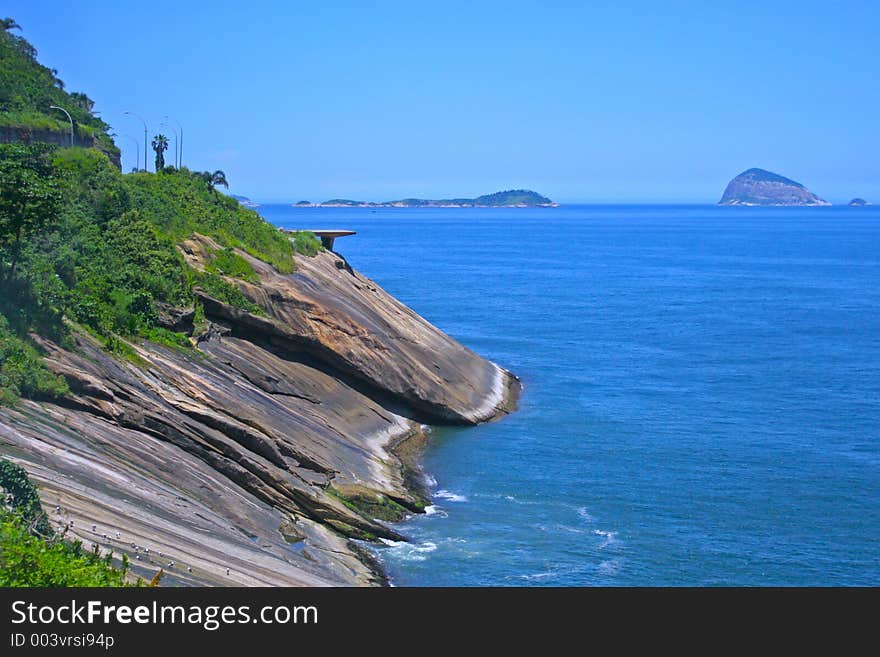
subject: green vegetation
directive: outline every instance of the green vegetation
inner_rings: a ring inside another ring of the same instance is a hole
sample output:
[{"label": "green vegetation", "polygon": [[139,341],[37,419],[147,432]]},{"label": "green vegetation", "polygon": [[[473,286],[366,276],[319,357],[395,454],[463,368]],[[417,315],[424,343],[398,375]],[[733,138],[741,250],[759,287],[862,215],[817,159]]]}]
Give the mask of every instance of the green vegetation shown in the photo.
[{"label": "green vegetation", "polygon": [[85,551],[79,541],[68,541],[60,539],[46,540],[29,533],[24,523],[14,514],[7,511],[0,511],[0,586],[7,587],[119,587],[126,586],[127,558],[123,557],[122,568],[114,568],[110,555],[101,556],[95,552]]},{"label": "green vegetation", "polygon": [[69,541],[53,532],[42,509],[36,489],[22,468],[7,460],[0,460],[0,487],[3,497],[0,503],[0,586],[35,587],[126,587],[126,576],[129,566],[127,557],[123,556],[121,568],[113,567],[111,555],[100,556],[97,551],[87,552],[79,541]]},{"label": "green vegetation", "polygon": [[83,93],[69,93],[64,90],[64,83],[57,77],[57,71],[38,64],[36,49],[22,37],[12,32],[20,27],[11,19],[5,19],[0,26],[0,126],[18,129],[26,134],[34,130],[51,130],[65,135],[69,132],[69,123],[61,112],[50,109],[51,104],[63,107],[71,114],[78,137],[97,138],[101,149],[112,155],[118,155],[119,151],[108,134],[109,126],[93,113],[94,102]]},{"label": "green vegetation", "polygon": [[550,199],[530,190],[518,189],[520,190],[510,190],[482,196],[474,199],[474,204],[478,206],[498,207],[523,205],[528,206],[532,206],[549,205],[553,203]]},{"label": "green vegetation", "polygon": [[207,263],[205,269],[209,272],[235,278],[241,279],[253,284],[259,284],[259,277],[249,263],[241,256],[237,254],[230,247],[213,254]]},{"label": "green vegetation", "polygon": [[0,247],[11,255],[8,266],[0,268],[1,280],[8,281],[13,278],[20,256],[23,241],[32,234],[48,227],[59,212],[62,200],[61,187],[61,175],[54,167],[50,157],[51,147],[40,145],[31,148],[15,145],[5,147],[9,157],[0,158]]},{"label": "green vegetation", "polygon": [[[230,248],[235,245],[289,273],[293,268],[292,245],[285,235],[233,200],[208,190],[200,176],[185,169],[165,174],[121,174],[101,152],[88,149],[56,149],[43,145],[0,145],[0,279],[5,293],[0,298],[0,314],[4,315],[5,345],[18,347],[15,369],[3,360],[2,397],[9,401],[21,394],[29,396],[53,396],[64,392],[41,367],[34,351],[21,341],[32,331],[61,341],[69,330],[62,318],[70,319],[99,337],[110,351],[138,363],[138,357],[122,338],[140,336],[183,348],[186,336],[171,337],[159,331],[155,302],[191,307],[197,302],[192,289],[198,287],[219,300],[254,313],[263,313],[222,275],[258,283],[258,277],[248,262]],[[227,247],[215,254],[204,273],[187,267],[176,245],[196,232],[206,234]]]},{"label": "green vegetation", "polygon": [[336,198],[325,201],[321,205],[336,206],[350,206],[375,205],[370,203],[348,199],[340,199]]},{"label": "green vegetation", "polygon": [[[314,254],[316,240],[304,236],[295,242],[250,210],[215,189],[229,184],[223,171],[201,172],[159,166],[159,173],[122,174],[105,153],[95,149],[57,147],[42,143],[0,144],[0,400],[12,404],[18,397],[53,398],[67,394],[66,383],[45,368],[32,333],[71,348],[70,332],[74,330],[89,332],[111,353],[135,363],[143,363],[129,342],[142,338],[177,349],[192,349],[188,336],[162,328],[157,302],[180,308],[196,308],[195,330],[205,330],[207,323],[197,290],[254,314],[264,314],[231,281],[236,278],[258,285],[259,277],[237,248],[287,274],[294,270],[293,250]],[[112,145],[104,123],[91,115],[91,101],[83,94],[68,94],[54,73],[36,62],[34,50],[24,39],[10,33],[12,21],[0,24],[0,126],[12,125],[10,117],[37,117],[14,125],[36,125],[36,121],[55,121],[45,110],[52,103],[71,109],[79,131],[90,130]],[[207,271],[199,272],[188,266],[177,246],[196,232],[210,237],[221,246],[207,264]],[[157,156],[162,154],[168,143],[156,135]]]},{"label": "green vegetation", "polygon": [[400,504],[385,495],[364,491],[354,492],[347,494],[333,487],[327,489],[328,494],[338,499],[348,508],[369,519],[377,519],[389,522],[400,522],[407,516],[407,509]]},{"label": "green vegetation", "polygon": [[291,239],[293,246],[295,252],[312,258],[324,249],[319,238],[314,233],[307,231],[299,231],[294,233]]},{"label": "green vegetation", "polygon": [[225,173],[220,170],[216,170],[213,172],[201,172],[197,174],[199,178],[203,180],[211,191],[216,191],[216,186],[221,185],[228,190],[228,182]]},{"label": "green vegetation", "polygon": [[36,349],[25,341],[10,332],[6,318],[0,314],[0,404],[14,404],[21,395],[33,398],[57,398],[66,395],[69,391],[66,381],[48,370]]},{"label": "green vegetation", "polygon": [[[185,168],[160,175],[144,173],[131,174],[124,176],[132,205],[148,215],[161,231],[177,242],[187,239],[195,232],[211,236],[223,246],[239,248],[253,256],[272,265],[281,273],[291,273],[294,268],[291,244],[285,235],[275,227],[263,220],[255,211],[245,208],[232,198],[215,192],[212,183],[206,184],[205,173],[192,172]],[[223,172],[214,172],[213,176]]]},{"label": "green vegetation", "polygon": [[16,513],[25,524],[36,532],[44,536],[50,536],[52,531],[41,505],[37,491],[24,469],[9,460],[0,459],[0,488],[3,494],[2,507],[9,511]]},{"label": "green vegetation", "polygon": [[165,135],[159,134],[154,137],[151,143],[151,146],[156,153],[155,162],[155,170],[158,172],[164,171],[165,167],[164,153],[168,148],[169,144],[168,139]]}]

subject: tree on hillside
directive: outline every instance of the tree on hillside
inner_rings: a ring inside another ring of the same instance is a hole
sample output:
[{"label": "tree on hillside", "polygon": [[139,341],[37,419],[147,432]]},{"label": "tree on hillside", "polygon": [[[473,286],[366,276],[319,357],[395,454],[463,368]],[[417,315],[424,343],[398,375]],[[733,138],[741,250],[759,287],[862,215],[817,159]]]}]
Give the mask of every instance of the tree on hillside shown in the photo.
[{"label": "tree on hillside", "polygon": [[93,114],[94,105],[94,101],[85,94],[80,92],[74,92],[69,95],[76,105],[90,114]]},{"label": "tree on hillside", "polygon": [[152,147],[156,153],[155,168],[156,172],[161,172],[164,168],[164,152],[168,149],[169,143],[167,137],[161,134],[157,134],[152,141]]},{"label": "tree on hillside", "polygon": [[227,190],[229,186],[225,174],[222,170],[215,170],[211,175],[211,186],[223,185]]},{"label": "tree on hillside", "polygon": [[216,191],[214,186],[221,185],[228,189],[228,182],[225,173],[221,170],[216,170],[213,172],[207,171],[194,174],[199,178],[204,181],[211,191]]},{"label": "tree on hillside", "polygon": [[14,29],[20,30],[21,26],[13,19],[8,17],[0,20],[0,28],[4,31],[8,31]]},{"label": "tree on hillside", "polygon": [[53,146],[43,143],[32,145],[6,144],[0,145],[0,270],[4,281],[12,280],[20,256],[22,243],[29,235],[46,229],[56,221],[62,202],[62,174],[52,162],[51,154],[54,150]]}]

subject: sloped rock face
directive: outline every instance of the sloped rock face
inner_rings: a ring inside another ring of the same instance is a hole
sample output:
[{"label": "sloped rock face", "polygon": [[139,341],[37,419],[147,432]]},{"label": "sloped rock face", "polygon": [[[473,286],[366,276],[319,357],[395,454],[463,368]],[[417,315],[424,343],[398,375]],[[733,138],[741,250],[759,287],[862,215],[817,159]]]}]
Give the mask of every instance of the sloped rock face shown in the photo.
[{"label": "sloped rock face", "polygon": [[[23,402],[15,409],[0,409],[0,454],[23,464],[35,480],[53,523],[86,542],[131,558],[135,571],[149,577],[161,566],[167,568],[166,583],[225,585],[354,585],[382,583],[382,575],[351,539],[403,538],[388,524],[374,519],[376,508],[394,514],[419,511],[425,503],[413,486],[412,463],[403,463],[392,448],[424,440],[420,422],[477,423],[495,418],[512,408],[518,389],[516,378],[452,340],[348,266],[336,253],[324,252],[313,258],[297,257],[297,272],[286,277],[244,254],[262,277],[259,286],[235,281],[246,295],[265,310],[265,316],[252,315],[202,295],[210,327],[193,350],[173,350],[146,342],[134,343],[138,364],[112,359],[91,337],[78,335],[72,350],[42,340],[49,368],[67,378],[73,393],[61,403]],[[215,244],[197,235],[181,247],[191,265],[199,268]]]},{"label": "sloped rock face", "polygon": [[826,206],[831,204],[814,194],[799,183],[774,173],[762,169],[752,168],[738,175],[730,182],[725,190],[719,205],[793,206]]}]

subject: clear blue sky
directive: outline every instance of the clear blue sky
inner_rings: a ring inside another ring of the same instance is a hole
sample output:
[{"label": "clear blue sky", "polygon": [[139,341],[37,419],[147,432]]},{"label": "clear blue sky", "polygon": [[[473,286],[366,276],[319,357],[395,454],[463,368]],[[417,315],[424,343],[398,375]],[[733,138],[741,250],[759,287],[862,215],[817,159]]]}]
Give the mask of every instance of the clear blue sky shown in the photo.
[{"label": "clear blue sky", "polygon": [[[263,201],[323,200],[336,196],[372,200],[414,196],[469,196],[515,187],[529,187],[563,202],[716,202],[730,177],[754,165],[797,179],[833,202],[861,196],[880,202],[880,2],[582,2],[417,2],[215,1],[210,3],[6,0],[0,12],[16,19],[46,65],[58,69],[69,90],[85,91],[117,133],[143,137],[140,124],[122,115],[127,108],[145,115],[154,129],[167,113],[184,124],[184,163],[195,169],[224,169],[235,192]],[[134,145],[120,138],[126,169],[134,164]]]}]

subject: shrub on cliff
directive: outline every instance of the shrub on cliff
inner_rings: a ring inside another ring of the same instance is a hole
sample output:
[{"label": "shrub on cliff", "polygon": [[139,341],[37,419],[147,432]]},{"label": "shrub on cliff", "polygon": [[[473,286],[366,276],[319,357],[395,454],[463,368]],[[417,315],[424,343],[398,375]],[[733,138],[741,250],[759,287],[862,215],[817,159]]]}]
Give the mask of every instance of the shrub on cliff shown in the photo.
[{"label": "shrub on cliff", "polygon": [[249,263],[242,257],[238,255],[230,248],[226,248],[213,254],[206,264],[205,269],[210,272],[226,276],[240,279],[255,284],[259,283],[259,277]]},{"label": "shrub on cliff", "polygon": [[115,568],[109,555],[103,556],[84,550],[80,542],[70,542],[56,539],[48,541],[30,534],[19,516],[8,511],[0,510],[0,586],[7,587],[117,587],[126,586],[127,559],[123,559],[123,568]]},{"label": "shrub on cliff", "polygon": [[23,523],[41,536],[48,537],[53,533],[44,513],[41,504],[37,491],[24,469],[16,464],[6,459],[0,459],[0,491],[4,495],[0,506],[17,514]]},{"label": "shrub on cliff", "polygon": [[166,234],[178,241],[187,238],[195,232],[209,235],[224,246],[240,248],[251,255],[272,265],[281,273],[290,273],[294,269],[291,244],[283,233],[260,217],[256,212],[240,205],[235,199],[213,192],[199,175],[183,168],[170,173],[158,175],[145,173],[130,174],[124,177],[133,205],[141,211]]},{"label": "shrub on cliff", "polygon": [[110,555],[101,556],[94,552],[86,552],[79,541],[68,541],[54,533],[42,509],[37,491],[24,469],[8,460],[0,459],[0,586],[126,586],[127,559],[123,558],[121,569],[113,567]]},{"label": "shrub on cliff", "polygon": [[13,334],[9,329],[7,319],[0,313],[0,404],[12,404],[22,395],[29,397],[56,398],[67,394],[69,390],[65,380],[49,371],[45,366],[39,354],[30,344]]},{"label": "shrub on cliff", "polygon": [[323,250],[321,242],[314,233],[307,231],[299,231],[294,234],[293,241],[293,247],[296,252],[309,257],[313,257]]},{"label": "shrub on cliff", "polygon": [[126,586],[127,558],[123,557],[121,568],[113,567],[111,555],[100,556],[97,552],[86,552],[79,541],[69,541],[53,532],[42,509],[36,489],[23,468],[7,460],[0,460],[0,562],[0,586],[41,587],[80,586],[89,587]]}]

